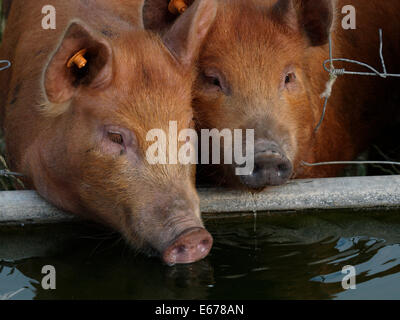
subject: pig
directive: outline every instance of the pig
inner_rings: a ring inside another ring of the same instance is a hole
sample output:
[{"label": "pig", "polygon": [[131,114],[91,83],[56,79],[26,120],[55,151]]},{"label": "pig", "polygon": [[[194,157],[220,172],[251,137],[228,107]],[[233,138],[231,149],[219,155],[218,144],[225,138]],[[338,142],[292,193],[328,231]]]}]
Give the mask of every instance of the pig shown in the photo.
[{"label": "pig", "polygon": [[[246,175],[236,175],[235,170],[240,164],[209,166],[202,170],[204,176],[215,176],[213,183],[227,184],[233,187],[258,190],[268,186],[284,184],[291,178],[314,178],[331,177],[339,175],[344,166],[307,167],[304,163],[353,160],[358,154],[368,147],[374,137],[395,118],[395,104],[390,100],[400,81],[391,79],[383,80],[377,77],[343,76],[337,80],[327,106],[326,116],[319,130],[315,130],[320,120],[324,101],[320,96],[325,91],[329,76],[322,66],[324,61],[329,58],[328,40],[331,32],[334,56],[361,61],[381,70],[378,29],[383,28],[386,63],[392,73],[399,73],[399,58],[400,2],[396,0],[381,1],[371,0],[366,5],[354,0],[219,0],[217,16],[201,50],[198,66],[199,72],[195,85],[193,105],[197,129],[254,129],[254,170]],[[174,20],[163,0],[147,0],[144,10],[144,23],[146,28],[163,33]],[[345,30],[342,26],[342,8],[346,5],[353,5],[356,9],[356,29]],[[335,63],[336,67],[360,70],[358,66]],[[188,6],[193,2],[186,0]]]},{"label": "pig", "polygon": [[[199,209],[199,199],[194,186],[195,169],[193,165],[150,164],[146,156],[146,151],[152,142],[146,138],[148,131],[155,129],[168,130],[170,121],[176,121],[179,130],[193,127],[192,88],[195,77],[194,63],[197,58],[201,44],[213,22],[217,7],[214,0],[197,1],[173,26],[163,37],[143,29],[141,14],[142,1],[73,0],[69,1],[50,1],[57,11],[55,31],[42,29],[42,7],[48,4],[48,0],[13,0],[0,53],[12,62],[12,67],[0,74],[1,125],[4,131],[10,168],[24,175],[25,186],[36,189],[40,195],[59,208],[87,219],[93,219],[119,231],[132,247],[151,255],[159,255],[166,264],[191,263],[207,257],[212,245],[212,236],[204,228]],[[80,68],[70,59],[82,50],[87,52],[79,57],[85,61]]]}]

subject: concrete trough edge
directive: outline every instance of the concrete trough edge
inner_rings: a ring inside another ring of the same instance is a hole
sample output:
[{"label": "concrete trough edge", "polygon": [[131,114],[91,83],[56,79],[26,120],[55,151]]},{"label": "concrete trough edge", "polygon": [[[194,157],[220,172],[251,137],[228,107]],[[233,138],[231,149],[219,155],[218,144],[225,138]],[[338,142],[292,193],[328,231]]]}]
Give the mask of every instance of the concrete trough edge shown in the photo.
[{"label": "concrete trough edge", "polygon": [[[357,177],[297,180],[293,180],[283,186],[269,188],[259,193],[253,193],[242,191],[222,189],[198,189],[201,201],[201,210],[204,216],[211,219],[231,213],[276,212],[298,211],[303,212],[307,210],[317,209],[321,210],[330,209],[359,209],[382,208],[396,209],[400,207],[400,176],[381,176],[377,177]],[[62,212],[44,200],[34,191],[1,191],[0,196],[0,225],[49,224],[80,220],[75,216]]]}]

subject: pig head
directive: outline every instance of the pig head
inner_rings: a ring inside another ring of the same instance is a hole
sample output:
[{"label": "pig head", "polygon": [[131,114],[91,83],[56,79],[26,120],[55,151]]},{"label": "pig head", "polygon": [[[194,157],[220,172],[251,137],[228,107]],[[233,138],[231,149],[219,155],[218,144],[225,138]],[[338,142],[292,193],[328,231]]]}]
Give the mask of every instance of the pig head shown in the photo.
[{"label": "pig head", "polygon": [[[303,53],[326,43],[333,19],[333,1],[246,1],[238,0],[228,1],[220,0],[217,17],[202,49],[199,65],[200,72],[196,82],[194,104],[196,124],[199,130],[204,128],[254,130],[254,169],[247,175],[235,175],[238,164],[227,165],[221,164],[218,169],[222,175],[222,179],[229,184],[246,186],[252,189],[259,189],[269,185],[281,185],[293,176],[294,169],[298,164],[301,145],[309,145],[313,135],[312,124],[316,123],[318,113],[311,108],[309,79],[307,75],[307,62]],[[144,26],[157,30],[157,24],[150,16]]]},{"label": "pig head", "polygon": [[[192,85],[195,77],[193,66],[198,54],[199,48],[215,16],[216,8],[214,0],[206,0],[194,4],[185,16],[177,20],[171,29],[162,38],[148,31],[137,29],[120,33],[117,38],[102,34],[89,25],[78,20],[70,22],[57,47],[40,72],[41,92],[37,94],[40,105],[32,107],[35,94],[29,81],[36,81],[27,77],[23,80],[19,93],[18,105],[8,106],[4,123],[8,155],[13,168],[26,175],[28,184],[32,186],[45,198],[60,208],[99,221],[116,229],[137,249],[160,255],[166,264],[189,263],[205,258],[212,246],[212,237],[204,228],[200,215],[198,198],[194,185],[194,167],[190,165],[150,164],[146,151],[152,142],[147,139],[147,133],[154,129],[162,130],[168,135],[170,121],[176,121],[178,130],[193,127],[191,102],[192,98]],[[82,68],[67,65],[68,60],[82,49],[86,50],[84,57],[88,63]],[[17,68],[26,61],[17,61],[13,64]]]},{"label": "pig head", "polygon": [[[233,186],[260,189],[272,185],[281,185],[291,178],[328,177],[337,175],[343,167],[338,166],[307,168],[302,163],[309,162],[351,160],[365,148],[379,125],[385,124],[376,107],[383,103],[375,97],[385,98],[385,84],[374,79],[342,77],[336,82],[334,91],[329,101],[329,110],[319,131],[314,131],[322,114],[323,100],[320,96],[325,89],[330,76],[322,69],[322,64],[329,56],[327,43],[329,34],[332,30],[335,55],[363,61],[375,65],[379,60],[377,47],[372,47],[368,34],[373,34],[374,43],[379,43],[378,28],[383,28],[386,35],[386,47],[398,47],[398,42],[394,35],[390,45],[389,40],[399,15],[392,9],[400,7],[397,1],[384,2],[374,1],[374,5],[368,6],[357,5],[356,1],[349,2],[357,6],[357,29],[348,31],[335,24],[336,11],[335,6],[346,5],[349,1],[333,0],[219,0],[217,17],[201,51],[193,105],[197,129],[254,129],[254,169],[250,174],[241,176],[234,174],[238,164],[219,166],[217,179]],[[169,23],[171,14],[167,14],[161,24],[150,15],[145,15],[145,26],[156,31]],[[159,9],[162,1],[146,0]],[[388,59],[391,53],[388,49],[385,54]],[[380,113],[390,117],[390,113],[385,111]]]}]

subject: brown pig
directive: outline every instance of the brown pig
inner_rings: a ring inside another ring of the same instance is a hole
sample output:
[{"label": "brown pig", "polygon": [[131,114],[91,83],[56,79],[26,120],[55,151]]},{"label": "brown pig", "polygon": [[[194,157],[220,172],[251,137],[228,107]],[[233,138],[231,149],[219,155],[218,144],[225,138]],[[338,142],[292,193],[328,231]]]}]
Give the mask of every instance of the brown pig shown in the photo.
[{"label": "brown pig", "polygon": [[[151,143],[146,137],[149,130],[160,129],[168,133],[170,121],[176,121],[178,130],[190,128],[192,123],[191,92],[195,77],[193,66],[201,44],[216,14],[215,0],[205,0],[195,3],[162,38],[142,28],[139,16],[141,1],[56,0],[50,2],[56,10],[56,30],[42,29],[42,9],[49,1],[13,0],[0,54],[12,62],[12,67],[0,74],[1,102],[1,121],[4,129],[8,160],[12,169],[25,175],[27,185],[36,189],[40,195],[58,207],[70,212],[100,221],[120,231],[133,247],[147,252],[160,254],[167,264],[190,263],[203,258],[208,254],[212,245],[212,236],[204,229],[199,210],[199,202],[194,185],[194,167],[190,165],[150,165],[145,153]],[[69,59],[82,50],[86,50],[81,57],[86,61],[80,68],[74,64],[68,66]]]},{"label": "brown pig", "polygon": [[[321,117],[324,100],[320,96],[325,90],[329,76],[322,66],[324,61],[329,57],[328,38],[331,31],[335,57],[358,60],[382,70],[379,54],[379,27],[384,31],[384,54],[390,73],[399,73],[400,40],[400,2],[396,0],[371,0],[367,3],[351,0],[219,0],[218,14],[202,48],[199,63],[199,74],[195,88],[194,110],[198,129],[254,129],[254,169],[251,174],[238,176],[234,173],[239,163],[219,166],[219,180],[229,184],[257,189],[270,185],[283,184],[290,178],[328,177],[339,175],[342,166],[305,167],[304,163],[353,160],[394,117],[394,104],[390,100],[400,84],[398,80],[375,77],[343,76],[338,79],[328,103],[327,113],[320,129],[315,130]],[[147,0],[144,13],[145,27],[162,32],[173,19],[163,0]],[[342,8],[346,5],[353,5],[356,10],[356,29],[345,30],[342,26]],[[344,67],[349,70],[369,71],[356,66],[335,62],[336,69]],[[193,1],[185,0],[189,5]]]}]

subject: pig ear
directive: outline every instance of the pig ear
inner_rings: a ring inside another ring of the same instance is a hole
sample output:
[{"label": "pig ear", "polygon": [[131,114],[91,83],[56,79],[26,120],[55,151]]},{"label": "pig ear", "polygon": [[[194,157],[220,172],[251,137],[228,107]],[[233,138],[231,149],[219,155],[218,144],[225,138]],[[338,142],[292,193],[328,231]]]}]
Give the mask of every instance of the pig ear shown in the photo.
[{"label": "pig ear", "polygon": [[216,0],[197,0],[179,17],[168,31],[163,35],[163,42],[180,64],[186,67],[190,67],[194,63],[201,45],[214,21],[217,10],[217,4]]},{"label": "pig ear", "polygon": [[143,18],[143,24],[145,28],[154,31],[161,32],[165,30],[173,23],[177,16],[169,12],[168,7],[170,0],[145,0],[144,2],[142,14]]},{"label": "pig ear", "polygon": [[[68,28],[61,43],[54,54],[51,58],[44,75],[44,88],[49,102],[54,103],[64,103],[72,98],[80,87],[103,88],[110,83],[112,76],[112,51],[110,46],[106,40],[100,36],[96,36],[91,33],[88,28],[84,26],[79,22],[73,22]],[[81,61],[72,59],[76,54]]]},{"label": "pig ear", "polygon": [[320,46],[327,43],[334,19],[334,4],[336,0],[279,0],[273,8],[273,16],[277,16],[285,23],[291,27],[303,33],[307,38],[311,46]]},{"label": "pig ear", "polygon": [[[143,24],[145,28],[153,31],[162,32],[168,29],[173,23],[177,19],[178,15],[170,12],[169,10],[169,6],[172,0],[144,0],[143,8],[142,12],[143,20]],[[183,0],[187,6],[191,6],[195,0]]]}]

